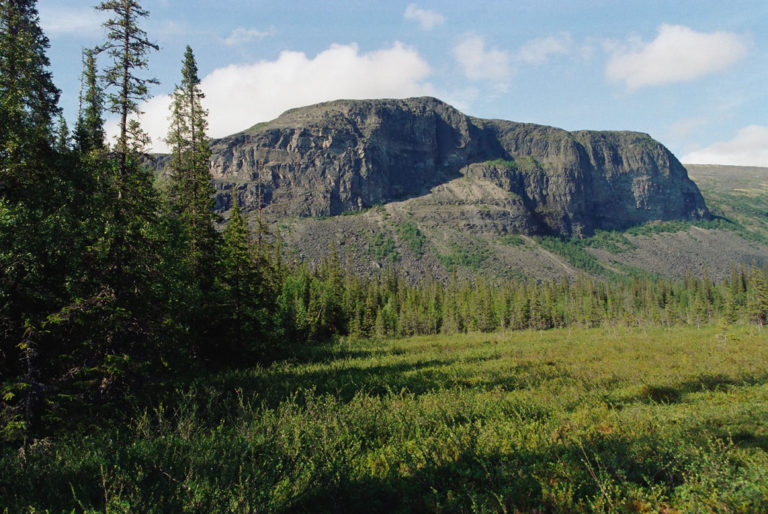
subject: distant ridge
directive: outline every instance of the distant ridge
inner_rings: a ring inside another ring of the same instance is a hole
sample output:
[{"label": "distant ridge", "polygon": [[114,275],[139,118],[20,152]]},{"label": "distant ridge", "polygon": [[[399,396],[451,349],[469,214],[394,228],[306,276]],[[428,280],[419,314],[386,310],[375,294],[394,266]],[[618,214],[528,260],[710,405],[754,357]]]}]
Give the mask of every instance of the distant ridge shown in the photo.
[{"label": "distant ridge", "polygon": [[427,194],[434,188],[461,177],[495,187],[501,196],[494,221],[500,233],[590,235],[596,230],[620,229],[653,220],[704,219],[710,216],[699,189],[688,177],[685,169],[668,149],[645,134],[634,132],[567,131],[540,125],[468,117],[444,102],[430,97],[396,100],[341,100],[288,110],[275,120],[214,142],[211,164],[218,189],[217,205],[222,211],[230,208],[232,191],[236,189],[245,210],[261,209],[267,218],[331,216]]}]

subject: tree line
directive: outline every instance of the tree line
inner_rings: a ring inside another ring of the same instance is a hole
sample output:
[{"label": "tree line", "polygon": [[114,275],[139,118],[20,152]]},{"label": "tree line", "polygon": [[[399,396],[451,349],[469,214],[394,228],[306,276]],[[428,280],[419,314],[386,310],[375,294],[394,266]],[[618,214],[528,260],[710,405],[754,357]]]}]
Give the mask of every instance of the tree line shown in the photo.
[{"label": "tree line", "polygon": [[[58,107],[59,91],[53,82],[46,53],[50,43],[41,28],[35,0],[0,0],[0,439],[25,443],[56,428],[78,426],[120,411],[128,403],[161,393],[179,377],[201,370],[245,366],[275,358],[301,345],[325,341],[338,336],[373,337],[626,323],[664,324],[750,321],[765,325],[768,310],[768,274],[757,266],[734,267],[729,279],[720,284],[690,276],[682,281],[645,277],[610,283],[585,276],[577,280],[492,282],[487,279],[409,282],[394,269],[369,278],[355,276],[335,251],[314,267],[283,260],[278,237],[252,239],[245,213],[235,203],[223,232],[214,209],[206,112],[194,52],[188,46],[182,58],[179,82],[173,92],[167,141],[171,148],[167,181],[161,181],[141,162],[148,138],[135,118],[153,80],[145,75],[148,55],[159,48],[140,27],[149,14],[136,0],[104,0],[95,7],[107,14],[104,43],[83,53],[81,102],[75,127],[70,132]],[[104,126],[106,112],[118,117],[120,131],[113,142],[107,141]]]},{"label": "tree line", "polygon": [[610,281],[584,275],[574,280],[528,281],[522,280],[492,281],[482,276],[460,280],[454,275],[445,284],[429,278],[411,284],[396,269],[388,269],[377,276],[368,278],[355,276],[333,251],[315,270],[301,265],[284,279],[278,299],[279,318],[288,322],[283,331],[291,340],[311,343],[339,335],[355,338],[396,337],[482,331],[592,327],[619,324],[629,326],[721,323],[724,327],[736,323],[754,323],[762,327],[768,319],[768,272],[757,265],[733,265],[729,277],[719,283],[712,281],[705,272],[702,278],[688,274],[682,281],[647,275]]}]

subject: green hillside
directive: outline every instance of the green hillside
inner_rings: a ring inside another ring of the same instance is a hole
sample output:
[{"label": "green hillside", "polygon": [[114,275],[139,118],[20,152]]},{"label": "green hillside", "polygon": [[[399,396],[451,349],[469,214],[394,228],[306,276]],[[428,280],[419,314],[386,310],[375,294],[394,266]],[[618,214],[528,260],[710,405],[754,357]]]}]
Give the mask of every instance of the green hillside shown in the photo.
[{"label": "green hillside", "polygon": [[711,211],[716,215],[724,217],[737,223],[751,236],[763,243],[768,245],[768,168],[715,165],[687,165],[688,172],[700,188]]}]

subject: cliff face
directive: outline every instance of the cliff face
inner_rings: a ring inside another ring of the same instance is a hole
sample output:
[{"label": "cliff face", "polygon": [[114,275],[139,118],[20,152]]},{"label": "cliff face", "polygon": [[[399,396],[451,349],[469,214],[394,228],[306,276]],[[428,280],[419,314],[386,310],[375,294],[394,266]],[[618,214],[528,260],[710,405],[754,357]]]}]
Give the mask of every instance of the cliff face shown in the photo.
[{"label": "cliff face", "polygon": [[291,110],[272,121],[213,143],[211,167],[218,190],[216,206],[224,211],[231,206],[233,189],[238,193],[240,203],[247,211],[261,207],[267,218],[330,216],[407,198],[434,195],[439,206],[439,190],[457,179],[494,186],[494,198],[459,199],[463,202],[492,203],[494,228],[501,233],[588,235],[596,229],[619,229],[652,220],[693,219],[709,217],[702,195],[681,164],[665,147],[644,134],[628,132],[569,132],[551,127],[469,117],[433,97],[401,100],[337,101]]}]

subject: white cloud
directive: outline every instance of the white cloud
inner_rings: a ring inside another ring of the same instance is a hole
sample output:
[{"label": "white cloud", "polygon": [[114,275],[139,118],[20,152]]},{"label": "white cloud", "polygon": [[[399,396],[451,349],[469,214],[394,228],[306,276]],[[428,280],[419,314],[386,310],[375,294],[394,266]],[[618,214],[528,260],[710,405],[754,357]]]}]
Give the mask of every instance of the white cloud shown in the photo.
[{"label": "white cloud", "polygon": [[563,33],[563,34],[534,39],[528,42],[521,48],[517,54],[517,59],[530,64],[544,64],[552,55],[566,55],[571,53],[573,45],[572,39],[570,33]]},{"label": "white cloud", "polygon": [[727,32],[701,33],[684,26],[665,24],[660,27],[656,39],[647,43],[634,39],[622,47],[614,49],[605,71],[608,78],[613,81],[625,83],[630,91],[638,88],[692,80],[713,73],[724,70],[745,56],[747,52],[747,42],[744,36]]},{"label": "white cloud", "polygon": [[768,166],[768,126],[751,125],[739,130],[735,137],[728,141],[718,142],[704,148],[690,152],[682,157],[682,162],[695,164],[718,164],[748,166]]},{"label": "white cloud", "polygon": [[[247,128],[259,122],[273,119],[289,108],[342,98],[354,99],[435,95],[434,87],[426,81],[431,72],[429,65],[415,50],[397,42],[392,47],[361,54],[356,44],[342,45],[335,44],[311,58],[302,52],[283,51],[276,60],[243,65],[232,65],[217,69],[202,79],[201,86],[206,96],[204,105],[209,111],[209,132],[212,137],[222,137]],[[154,151],[166,151],[167,147],[163,141],[167,133],[170,96],[162,95],[153,98],[140,106],[145,113],[141,119],[142,126],[152,137]],[[116,134],[116,122],[108,123],[108,134]]]},{"label": "white cloud", "polygon": [[256,29],[248,29],[241,27],[236,27],[224,41],[225,45],[234,46],[265,38],[270,35],[270,31],[260,31]]},{"label": "white cloud", "polygon": [[466,77],[472,80],[489,80],[502,81],[499,85],[504,87],[512,72],[510,64],[511,57],[508,52],[494,48],[486,50],[484,39],[476,35],[467,35],[454,47],[453,52],[454,57],[461,66]]},{"label": "white cloud", "polygon": [[404,13],[404,18],[407,20],[416,22],[425,30],[430,30],[436,26],[444,23],[445,19],[443,15],[435,11],[418,8],[414,3],[408,5]]},{"label": "white cloud", "polygon": [[48,35],[54,36],[61,35],[82,36],[86,35],[88,36],[101,35],[103,31],[102,24],[107,18],[105,14],[97,11],[92,8],[70,8],[45,6],[41,5],[39,9],[41,26],[44,32]]}]

